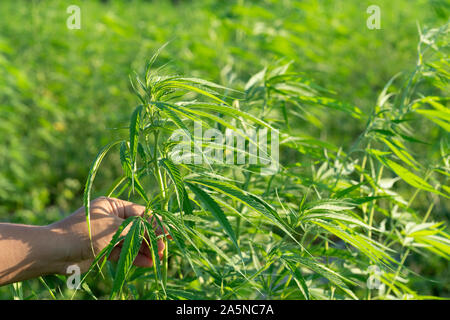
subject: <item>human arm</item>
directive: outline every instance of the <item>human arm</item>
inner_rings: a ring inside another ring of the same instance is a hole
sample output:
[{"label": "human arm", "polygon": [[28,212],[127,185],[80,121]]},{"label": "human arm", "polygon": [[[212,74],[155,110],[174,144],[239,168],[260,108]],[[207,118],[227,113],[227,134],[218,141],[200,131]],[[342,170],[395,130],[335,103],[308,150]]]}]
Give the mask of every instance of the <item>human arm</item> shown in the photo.
[{"label": "human arm", "polygon": [[[55,223],[45,226],[38,226],[4,223],[0,223],[0,286],[6,284],[29,279],[48,274],[66,274],[68,266],[77,265],[82,272],[87,271],[97,254],[108,245],[116,231],[125,219],[132,216],[141,216],[144,212],[145,207],[129,202],[112,198],[101,197],[91,202],[90,219],[92,239],[92,247],[87,226],[84,207],[82,207],[69,216]],[[151,251],[144,242],[134,262],[136,266],[147,267],[152,266]],[[120,254],[120,244],[111,251],[110,260],[117,260]],[[158,240],[158,251],[161,258],[164,248],[164,241]],[[155,228],[157,234],[162,234],[161,228]]]}]

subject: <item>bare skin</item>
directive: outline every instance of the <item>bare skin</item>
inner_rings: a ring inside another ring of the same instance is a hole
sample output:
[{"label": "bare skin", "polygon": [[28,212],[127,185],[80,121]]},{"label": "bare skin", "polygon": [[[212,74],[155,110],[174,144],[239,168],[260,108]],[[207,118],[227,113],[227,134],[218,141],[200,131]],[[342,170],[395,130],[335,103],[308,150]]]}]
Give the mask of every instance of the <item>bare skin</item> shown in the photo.
[{"label": "bare skin", "polygon": [[[84,207],[79,209],[69,216],[55,223],[45,226],[38,226],[0,223],[0,286],[49,274],[67,274],[67,268],[72,265],[77,265],[83,272],[87,271],[97,254],[108,245],[117,230],[124,220],[132,216],[142,216],[145,208],[139,205],[118,199],[102,197],[91,201],[91,222],[92,248],[90,242]],[[149,247],[143,242],[133,265],[141,267],[151,267],[153,263]],[[110,256],[110,260],[116,260],[120,257],[121,244],[118,244],[113,250]],[[158,247],[159,259],[161,259],[164,249],[163,240],[158,240]],[[162,231],[158,226],[155,230],[157,235],[161,235]],[[157,225],[153,220],[153,226]]]}]

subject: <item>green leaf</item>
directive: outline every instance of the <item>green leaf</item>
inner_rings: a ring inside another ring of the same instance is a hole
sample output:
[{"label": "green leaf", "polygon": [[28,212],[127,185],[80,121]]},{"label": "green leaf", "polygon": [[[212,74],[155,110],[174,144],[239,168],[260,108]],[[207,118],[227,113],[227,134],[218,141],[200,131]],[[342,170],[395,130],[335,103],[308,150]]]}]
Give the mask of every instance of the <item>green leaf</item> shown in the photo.
[{"label": "green leaf", "polygon": [[248,81],[245,86],[245,91],[248,92],[249,92],[251,88],[256,87],[254,86],[264,81],[267,69],[268,68],[265,68],[260,71],[252,76]]},{"label": "green leaf", "polygon": [[179,81],[185,81],[189,82],[194,83],[208,87],[219,89],[232,91],[235,92],[242,93],[241,91],[226,87],[203,79],[190,77],[189,78],[185,77],[181,77],[176,79]]},{"label": "green leaf", "polygon": [[122,141],[116,141],[107,145],[100,150],[91,166],[85,186],[84,192],[83,203],[84,203],[86,219],[88,227],[89,238],[92,239],[90,224],[90,207],[91,191],[94,180],[100,165],[103,159],[110,149]]},{"label": "green leaf", "polygon": [[[105,254],[105,257],[109,257],[110,254],[115,245],[119,242],[120,242],[120,238],[123,231],[135,218],[134,216],[128,218],[124,220],[120,226],[117,229],[110,242],[106,248]],[[105,259],[102,264],[103,267],[104,263],[105,265],[106,259]]]},{"label": "green leaf", "polygon": [[417,166],[418,164],[411,155],[407,152],[405,147],[400,143],[400,141],[394,139],[393,137],[391,141],[387,140],[389,139],[382,138],[381,140],[393,151],[395,155],[396,155],[404,162],[416,170],[418,169]]},{"label": "green leaf", "polygon": [[183,188],[184,189],[183,200],[183,209],[186,215],[192,215],[193,213],[193,209],[191,203],[191,199],[190,201],[189,196],[185,189]]},{"label": "green leaf", "polygon": [[450,133],[450,129],[449,116],[444,114],[443,113],[439,111],[431,110],[418,109],[416,112],[423,115],[430,120],[434,122],[440,126],[445,130]]},{"label": "green leaf", "polygon": [[190,183],[187,183],[188,186],[197,197],[203,204],[208,211],[210,211],[226,232],[237,249],[240,253],[240,249],[234,232],[226,216],[220,206],[215,202],[213,198],[209,196],[206,192],[201,189]]},{"label": "green leaf", "polygon": [[131,178],[132,174],[131,161],[130,154],[128,148],[127,142],[123,141],[120,146],[120,159],[123,170],[126,177]]},{"label": "green leaf", "polygon": [[218,181],[210,179],[190,179],[185,181],[202,185],[210,188],[220,193],[224,194],[241,203],[261,214],[268,218],[294,240],[298,243],[296,239],[293,234],[293,230],[281,220],[276,211],[272,209],[268,209],[271,207],[267,203],[263,204],[262,201],[248,195],[242,190],[231,184],[222,181]]},{"label": "green leaf", "polygon": [[160,47],[158,49],[152,56],[149,60],[146,65],[146,72],[145,79],[147,83],[149,82],[150,78],[150,72],[153,65],[156,60],[162,51],[170,42],[166,42]]},{"label": "green leaf", "polygon": [[133,169],[135,166],[136,157],[139,139],[140,125],[141,119],[141,112],[144,106],[140,105],[139,106],[135,108],[134,112],[132,114],[130,122],[130,129],[129,127],[130,135],[130,142],[131,162]]},{"label": "green leaf", "polygon": [[355,106],[327,97],[321,97],[313,96],[315,97],[307,96],[300,96],[298,98],[300,102],[312,104],[316,104],[341,111],[347,112],[348,113],[355,118],[359,119],[362,113],[360,109]]},{"label": "green leaf", "polygon": [[127,276],[133,264],[134,260],[138,254],[140,249],[144,230],[142,223],[142,219],[139,217],[134,217],[132,225],[125,238],[122,246],[121,251],[113,284],[113,287],[111,292],[110,299],[114,299],[120,292],[127,278]]},{"label": "green leaf", "polygon": [[190,132],[178,115],[170,108],[169,108],[168,104],[159,102],[151,102],[149,103],[153,104],[162,111],[174,122],[177,127],[183,130],[184,134],[190,138],[192,141],[192,136]]},{"label": "green leaf", "polygon": [[170,81],[165,84],[165,87],[183,89],[195,92],[207,97],[208,97],[216,101],[225,105],[229,105],[227,103],[213,94],[202,88],[197,87],[189,84],[176,81]]},{"label": "green leaf", "polygon": [[253,122],[267,128],[276,131],[278,131],[268,123],[248,113],[235,108],[223,105],[214,104],[210,103],[193,103],[186,106],[193,109],[205,109],[215,111],[232,117],[238,119],[239,116],[245,119]]},{"label": "green leaf", "polygon": [[97,255],[93,263],[92,263],[83,280],[93,269],[102,258],[105,257],[105,258],[102,263],[99,267],[100,273],[103,268],[107,260],[106,258],[110,256],[111,251],[112,251],[116,244],[123,240],[124,236],[121,236],[121,235],[123,231],[135,218],[136,217],[130,217],[125,220],[122,223],[118,228],[113,236],[113,237],[109,244],[98,254]]},{"label": "green leaf", "polygon": [[167,172],[175,187],[176,195],[179,206],[180,211],[184,210],[183,209],[183,207],[184,193],[185,193],[183,180],[181,176],[181,174],[177,166],[170,160],[166,158],[162,158],[159,162],[161,165]]},{"label": "green leaf", "polygon": [[429,184],[421,178],[395,162],[391,160],[384,157],[377,157],[382,163],[393,171],[401,178],[407,183],[414,187],[430,192],[438,194],[448,198],[449,196],[442,193],[436,190]]},{"label": "green leaf", "polygon": [[347,283],[355,284],[354,282],[346,278],[334,271],[310,258],[306,258],[295,255],[286,254],[282,256],[282,260],[283,259],[287,261],[292,261],[297,262],[309,269],[329,280],[331,282],[336,285],[340,288],[350,296],[355,299],[358,299],[354,293],[349,289],[344,281],[349,282]]},{"label": "green leaf", "polygon": [[300,271],[295,265],[294,263],[288,261],[283,259],[282,261],[283,263],[291,274],[298,287],[302,293],[305,298],[305,299],[309,300],[310,298],[308,287]]},{"label": "green leaf", "polygon": [[359,250],[369,258],[375,263],[385,262],[384,263],[394,261],[386,252],[393,251],[388,248],[373,240],[368,238],[357,232],[352,232],[354,231],[338,221],[334,221],[334,223],[330,223],[319,219],[315,219],[311,222],[319,226],[350,244]]},{"label": "green leaf", "polygon": [[149,236],[152,256],[153,265],[155,270],[156,270],[156,275],[162,285],[163,291],[165,291],[165,285],[164,287],[162,272],[159,258],[157,240],[158,242],[157,237],[154,228],[147,220],[143,220],[144,222],[146,233]]},{"label": "green leaf", "polygon": [[144,189],[141,184],[140,181],[137,176],[134,176],[134,184],[133,184],[135,189],[138,193],[145,201],[146,204],[150,203],[149,202],[149,200]]}]

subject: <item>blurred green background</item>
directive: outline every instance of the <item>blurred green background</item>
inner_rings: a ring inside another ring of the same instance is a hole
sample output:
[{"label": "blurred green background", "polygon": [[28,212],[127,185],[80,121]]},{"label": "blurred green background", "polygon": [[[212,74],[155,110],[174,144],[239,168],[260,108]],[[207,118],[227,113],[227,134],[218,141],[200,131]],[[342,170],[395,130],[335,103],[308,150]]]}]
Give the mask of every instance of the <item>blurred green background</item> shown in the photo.
[{"label": "blurred green background", "polygon": [[[241,89],[251,76],[269,63],[292,60],[295,71],[304,73],[320,85],[335,92],[339,99],[356,105],[363,111],[369,110],[387,81],[398,72],[414,67],[418,37],[418,25],[434,27],[446,23],[450,12],[450,2],[437,0],[353,1],[345,0],[199,1],[15,1],[1,0],[0,8],[0,221],[34,224],[46,224],[61,218],[81,206],[83,187],[91,162],[100,148],[117,136],[125,135],[129,116],[138,102],[130,89],[128,75],[143,68],[145,62],[164,42],[171,41],[161,54],[158,64],[168,63],[173,72],[202,78]],[[359,125],[339,115],[324,113],[320,123],[305,129],[306,133],[337,142],[344,147],[349,145],[360,132]],[[120,172],[119,162],[112,158],[107,159],[96,181],[95,193],[99,195]],[[439,260],[429,263],[421,275],[433,277],[439,275],[444,283],[448,283],[448,264]],[[67,7],[74,4],[81,8],[81,30],[71,30],[66,27]],[[366,25],[368,5],[377,4],[381,10],[381,30],[369,30]],[[424,291],[436,295],[448,295],[448,285],[429,285]],[[1,288],[0,298],[8,298],[9,291]],[[443,219],[449,214],[437,212]]]}]

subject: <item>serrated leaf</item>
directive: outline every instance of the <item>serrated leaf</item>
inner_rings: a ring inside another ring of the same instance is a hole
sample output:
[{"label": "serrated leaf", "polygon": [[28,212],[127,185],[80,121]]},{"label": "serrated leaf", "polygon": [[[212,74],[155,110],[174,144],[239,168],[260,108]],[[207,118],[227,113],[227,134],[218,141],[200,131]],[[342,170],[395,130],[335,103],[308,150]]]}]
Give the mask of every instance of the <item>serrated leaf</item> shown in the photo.
[{"label": "serrated leaf", "polygon": [[381,161],[384,164],[393,171],[401,178],[407,183],[414,187],[430,192],[438,194],[448,198],[448,196],[436,190],[429,184],[424,180],[410,171],[393,161],[389,159],[382,157],[378,157]]},{"label": "serrated leaf", "polygon": [[159,161],[162,167],[165,169],[173,183],[175,187],[176,195],[179,206],[180,211],[184,210],[183,209],[183,207],[184,193],[185,193],[183,180],[181,176],[181,174],[177,166],[170,160],[166,158],[164,158]]},{"label": "serrated leaf", "polygon": [[199,184],[212,189],[228,196],[234,199],[268,218],[294,240],[297,241],[294,236],[291,228],[284,223],[276,212],[276,211],[267,209],[270,207],[268,204],[263,205],[261,202],[263,200],[257,200],[251,197],[241,190],[235,186],[225,182],[208,179],[189,179],[188,183],[189,182]]},{"label": "serrated leaf", "polygon": [[121,251],[113,284],[113,287],[111,292],[110,299],[114,299],[120,292],[127,278],[127,276],[140,249],[143,235],[143,231],[144,231],[141,218],[136,216],[133,220],[132,225],[125,238],[122,246]]},{"label": "serrated leaf", "polygon": [[336,285],[340,288],[350,296],[355,299],[358,299],[354,293],[348,288],[345,282],[352,283],[350,284],[355,284],[354,282],[344,277],[336,272],[321,264],[312,259],[308,258],[301,257],[297,255],[286,255],[288,254],[282,256],[282,258],[288,261],[294,261],[299,263],[305,267],[313,271],[327,279],[331,282]]},{"label": "serrated leaf", "polygon": [[130,129],[129,127],[130,135],[130,146],[131,162],[133,169],[135,166],[136,157],[138,146],[139,138],[140,126],[141,118],[141,114],[143,107],[142,105],[138,105],[140,106],[136,107],[132,114],[130,121]]},{"label": "serrated leaf", "polygon": [[127,142],[123,141],[120,146],[120,150],[119,152],[121,164],[125,175],[127,178],[131,178],[132,174],[131,161],[130,154],[128,148]]},{"label": "serrated leaf", "polygon": [[200,188],[190,183],[187,183],[188,186],[192,191],[199,199],[203,204],[208,211],[210,211],[228,235],[239,252],[240,249],[234,232],[225,214],[219,205],[215,202],[213,198]]},{"label": "serrated leaf", "polygon": [[295,265],[294,263],[288,261],[283,259],[282,262],[284,263],[288,270],[291,274],[298,287],[302,293],[305,298],[305,299],[309,300],[310,298],[308,287],[300,271]]},{"label": "serrated leaf", "polygon": [[83,200],[84,206],[85,208],[86,222],[87,220],[89,238],[91,239],[90,216],[90,207],[91,191],[93,183],[100,165],[103,159],[110,149],[122,141],[116,141],[107,145],[100,150],[91,166],[85,186]]}]

